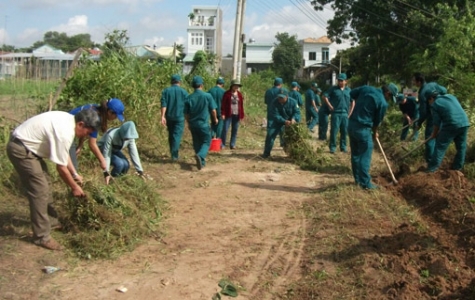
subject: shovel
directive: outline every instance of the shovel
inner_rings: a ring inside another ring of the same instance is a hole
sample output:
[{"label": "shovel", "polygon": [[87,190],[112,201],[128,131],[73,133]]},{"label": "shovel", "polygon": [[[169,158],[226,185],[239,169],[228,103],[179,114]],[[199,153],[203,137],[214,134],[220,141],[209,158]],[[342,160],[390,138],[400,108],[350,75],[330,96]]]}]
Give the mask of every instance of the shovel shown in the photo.
[{"label": "shovel", "polygon": [[378,138],[375,139],[383,156],[385,162],[387,166],[391,176],[392,180],[394,184],[398,184],[398,182],[395,177],[390,166],[389,161],[388,161],[384,151]]},{"label": "shovel", "polygon": [[415,151],[427,143],[431,138],[429,137],[420,144],[399,158],[399,160],[401,160],[408,156]]}]

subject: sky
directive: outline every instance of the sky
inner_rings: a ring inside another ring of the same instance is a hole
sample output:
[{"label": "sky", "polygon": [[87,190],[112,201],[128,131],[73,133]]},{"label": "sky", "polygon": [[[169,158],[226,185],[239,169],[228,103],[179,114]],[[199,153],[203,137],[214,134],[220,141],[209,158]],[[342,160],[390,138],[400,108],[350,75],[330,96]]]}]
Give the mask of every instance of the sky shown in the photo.
[{"label": "sky", "polygon": [[[115,29],[127,30],[131,45],[171,46],[175,43],[186,45],[186,35],[189,15],[194,5],[202,5],[219,6],[223,13],[223,55],[232,53],[237,0],[68,0],[0,0],[0,44],[12,45],[17,48],[28,47],[37,41],[42,41],[45,33],[49,31],[65,32],[69,36],[85,33],[89,33],[93,42],[102,44],[106,33],[111,32]],[[298,39],[310,37],[318,38],[326,35],[326,21],[334,15],[329,5],[323,12],[314,12],[307,0],[247,0],[244,16],[244,31],[247,41],[251,38],[258,43],[274,43],[276,33],[287,32],[292,35],[297,35]],[[349,44],[335,45],[336,48],[346,48]]]}]

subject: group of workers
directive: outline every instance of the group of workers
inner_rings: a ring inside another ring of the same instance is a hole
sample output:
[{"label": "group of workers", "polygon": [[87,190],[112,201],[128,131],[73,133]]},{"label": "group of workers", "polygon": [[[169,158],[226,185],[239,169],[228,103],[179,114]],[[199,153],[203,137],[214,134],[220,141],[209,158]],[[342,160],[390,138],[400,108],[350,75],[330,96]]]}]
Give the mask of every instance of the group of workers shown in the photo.
[{"label": "group of workers", "polygon": [[[398,92],[398,87],[393,83],[386,84],[379,88],[364,85],[351,90],[347,85],[347,77],[344,72],[337,76],[338,83],[323,93],[314,82],[305,93],[305,112],[307,128],[313,133],[317,123],[319,127],[318,139],[325,141],[328,128],[328,119],[330,114],[330,126],[329,149],[330,153],[335,153],[338,147],[341,152],[347,153],[347,136],[349,136],[351,152],[351,163],[353,175],[356,184],[365,189],[374,189],[378,187],[371,182],[370,168],[373,146],[373,141],[379,138],[378,128],[386,113],[388,102],[392,101],[398,105],[403,115],[403,128],[400,139],[406,140],[410,126],[414,130],[410,140],[417,140],[420,127],[425,121],[425,159],[428,165],[426,171],[433,172],[439,168],[448,147],[453,140],[455,144],[456,152],[451,168],[458,171],[464,166],[469,123],[468,118],[457,98],[453,95],[447,94],[447,89],[434,82],[426,83],[422,74],[418,73],[414,74],[413,82],[418,88],[417,97],[411,94],[407,95]],[[300,108],[304,105],[299,91],[300,85],[296,82],[291,82],[292,92],[288,92],[283,86],[282,78],[275,78],[273,87],[266,91],[264,99],[267,106],[267,133],[262,158],[269,158],[277,135],[281,136],[285,127],[300,121]],[[281,137],[280,142],[282,147],[286,142]]]},{"label": "group of workers", "polygon": [[[127,173],[131,165],[122,151],[126,148],[138,175],[145,177],[135,142],[139,136],[134,121],[124,122],[124,104],[116,97],[97,104],[90,104],[75,108],[69,112],[51,111],[40,114],[25,121],[14,130],[7,145],[7,154],[15,169],[20,176],[29,201],[34,243],[52,250],[58,250],[62,248],[50,235],[51,229],[60,225],[53,207],[49,176],[44,158],[48,158],[54,163],[61,178],[71,189],[74,196],[80,197],[85,195],[81,187],[84,179],[79,174],[77,157],[80,153],[85,139],[89,137],[89,147],[98,160],[107,185],[115,177]],[[378,139],[378,128],[385,115],[390,100],[397,103],[404,117],[401,140],[405,140],[410,126],[415,130],[412,139],[416,139],[420,127],[425,121],[425,158],[428,164],[427,172],[433,172],[439,168],[449,144],[453,141],[457,151],[451,168],[455,170],[461,170],[464,164],[469,123],[467,115],[455,96],[447,93],[447,89],[434,82],[426,83],[422,74],[415,74],[413,80],[418,89],[418,96],[400,94],[396,85],[392,83],[386,84],[379,88],[364,86],[352,89],[348,88],[346,74],[342,73],[338,75],[338,83],[323,93],[316,83],[312,83],[305,95],[305,115],[308,129],[313,132],[315,126],[319,126],[318,139],[327,140],[328,119],[330,114],[330,126],[329,151],[335,153],[338,145],[340,151],[347,152],[347,134],[350,141],[352,171],[356,184],[365,189],[378,188],[371,182],[370,167],[374,139]],[[181,77],[176,74],[171,77],[171,86],[163,90],[161,100],[161,123],[167,127],[171,160],[179,160],[179,149],[186,119],[192,138],[196,165],[199,170],[204,167],[212,138],[221,138],[221,147],[226,148],[227,132],[231,126],[230,148],[235,149],[239,123],[244,117],[243,95],[239,89],[242,85],[236,80],[231,81],[228,90],[224,90],[224,79],[218,78],[214,87],[205,93],[203,77],[194,76],[192,81],[193,93],[189,94],[180,86]],[[301,121],[301,108],[304,104],[298,82],[291,82],[292,92],[285,89],[281,78],[275,78],[273,87],[267,90],[264,97],[267,108],[267,131],[262,158],[269,158],[275,141],[279,134],[281,146],[285,144],[282,134],[285,127]],[[122,122],[120,126],[108,129],[108,122],[117,119]],[[99,130],[104,134],[97,140]],[[74,138],[78,138],[77,146]]]},{"label": "group of workers", "polygon": [[[84,178],[78,173],[79,168],[77,158],[80,154],[85,140],[89,138],[89,147],[98,160],[107,185],[115,177],[128,173],[131,164],[122,150],[127,149],[133,165],[138,175],[145,178],[135,141],[139,136],[134,121],[125,121],[124,115],[125,107],[121,100],[113,98],[98,104],[88,104],[75,108],[68,112],[58,111],[50,111],[32,117],[21,124],[12,132],[7,147],[7,155],[19,175],[28,198],[33,232],[33,243],[51,250],[59,250],[63,247],[51,237],[51,230],[60,227],[56,212],[52,204],[52,194],[47,166],[43,159],[47,158],[56,164],[56,168],[62,179],[71,188],[73,196],[80,197],[86,196],[81,186]],[[241,83],[232,80],[229,90],[223,90],[224,80],[218,77],[215,86],[208,92],[203,92],[204,84],[203,78],[199,76],[193,77],[192,85],[194,92],[190,94],[180,86],[181,77],[176,74],[171,77],[171,86],[163,90],[161,101],[161,123],[167,127],[169,133],[168,137],[171,157],[175,162],[179,157],[179,148],[186,118],[192,137],[196,163],[199,170],[204,166],[212,137],[222,137],[222,147],[226,147],[226,132],[231,125],[231,149],[236,148],[236,139],[239,122],[244,116],[243,96],[239,89]],[[117,119],[122,123],[119,127],[108,128],[109,122]],[[102,137],[98,140],[99,131],[103,132]],[[210,129],[210,118],[213,124]]]}]

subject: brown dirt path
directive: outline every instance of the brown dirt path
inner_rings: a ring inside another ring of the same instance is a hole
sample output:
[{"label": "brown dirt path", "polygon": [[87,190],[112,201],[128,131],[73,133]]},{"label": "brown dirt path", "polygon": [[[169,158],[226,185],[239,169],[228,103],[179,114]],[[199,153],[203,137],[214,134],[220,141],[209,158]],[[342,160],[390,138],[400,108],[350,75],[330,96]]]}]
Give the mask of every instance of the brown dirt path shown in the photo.
[{"label": "brown dirt path", "polygon": [[[273,153],[277,157],[272,161],[262,160],[256,156],[256,151],[236,151],[233,155],[229,150],[210,155],[208,166],[199,172],[189,159],[181,164],[152,164],[144,166],[159,185],[161,195],[168,201],[170,209],[165,213],[164,236],[157,240],[153,240],[115,261],[87,262],[78,260],[67,270],[48,275],[39,272],[43,265],[50,264],[66,267],[61,256],[22,242],[20,248],[37,256],[29,264],[30,274],[25,274],[24,279],[33,283],[29,288],[14,290],[11,286],[0,294],[15,299],[208,299],[221,290],[217,283],[225,277],[240,287],[238,299],[275,299],[275,295],[281,292],[284,286],[300,277],[300,263],[306,230],[305,220],[302,209],[302,203],[317,191],[323,181],[322,175],[300,170],[288,161],[281,150],[276,149]],[[123,294],[115,290],[122,285],[129,290]],[[18,288],[26,286],[24,281]]]}]

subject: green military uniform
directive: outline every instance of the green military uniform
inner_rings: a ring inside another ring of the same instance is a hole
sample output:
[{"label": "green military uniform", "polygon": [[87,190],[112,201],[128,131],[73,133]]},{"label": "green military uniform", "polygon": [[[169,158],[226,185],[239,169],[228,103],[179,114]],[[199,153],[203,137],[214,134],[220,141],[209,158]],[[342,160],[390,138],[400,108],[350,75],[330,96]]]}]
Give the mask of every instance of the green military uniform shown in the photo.
[{"label": "green military uniform", "polygon": [[205,160],[209,150],[211,141],[211,136],[209,122],[211,112],[216,110],[216,105],[211,95],[198,88],[203,84],[203,79],[199,76],[195,76],[193,79],[193,86],[196,90],[186,98],[184,109],[184,112],[187,117],[190,131],[192,136],[193,147],[196,154],[198,169],[205,165],[206,161]]},{"label": "green military uniform", "polygon": [[[299,119],[300,115],[300,111],[298,107],[297,102],[293,99],[288,97],[288,93],[286,89],[280,89],[277,95],[277,99],[272,103],[271,112],[270,116],[272,121],[272,126],[268,126],[263,157],[269,157],[273,147],[275,139],[277,135],[281,134],[284,127],[286,121],[290,121]],[[286,99],[285,103],[280,103],[279,99]]]},{"label": "green military uniform", "polygon": [[314,90],[315,89],[317,88],[317,84],[313,82],[311,88],[306,91],[305,96],[306,120],[307,126],[310,131],[313,131],[313,129],[318,123],[318,118],[319,116],[317,111],[313,105],[314,102],[317,107],[321,105],[321,101],[319,95],[317,99],[317,96]]},{"label": "green military uniform", "polygon": [[187,91],[178,85],[181,79],[179,75],[172,75],[172,85],[162,91],[161,104],[162,109],[166,108],[165,116],[168,133],[168,139],[171,156],[173,160],[177,160],[179,156],[179,149],[184,129],[184,112],[183,114],[185,100],[188,95]]},{"label": "green military uniform", "polygon": [[[350,93],[351,89],[347,87],[340,88],[340,86],[333,86],[323,94],[329,101],[334,110],[330,111],[331,115],[330,126],[331,124],[330,133],[330,139],[329,144],[330,152],[333,153],[336,151],[336,141],[338,133],[340,133],[340,151],[346,152],[347,150],[346,139],[347,141],[348,120],[350,105]],[[343,73],[338,76],[338,81],[346,80],[346,74]]]},{"label": "green military uniform", "polygon": [[211,127],[212,137],[220,138],[222,133],[223,127],[223,121],[221,117],[220,118],[221,112],[221,105],[223,96],[225,91],[220,85],[224,84],[225,82],[223,78],[218,78],[216,82],[217,85],[212,88],[208,91],[212,96],[215,102],[216,106],[216,110],[218,118],[218,124],[212,124]]},{"label": "green military uniform", "polygon": [[432,104],[430,104],[434,126],[439,129],[435,139],[435,146],[433,155],[430,159],[427,171],[432,172],[438,169],[445,155],[446,150],[452,141],[455,143],[456,153],[451,168],[455,170],[461,170],[464,166],[467,143],[467,135],[470,124],[467,115],[461,106],[458,100],[455,96],[448,94],[442,95],[438,95],[437,90],[426,90],[425,97],[427,101],[431,98],[435,98]]},{"label": "green military uniform", "polygon": [[[444,87],[439,85],[435,82],[427,83],[420,87],[418,95],[419,99],[419,117],[418,124],[419,128],[426,120],[426,125],[424,134],[426,140],[432,135],[433,127],[433,122],[431,110],[426,98],[425,95],[427,91],[431,91],[436,90],[441,95],[446,94],[448,90]],[[429,163],[434,153],[435,142],[434,138],[430,140],[425,143],[425,152],[424,156],[427,163]]]}]

